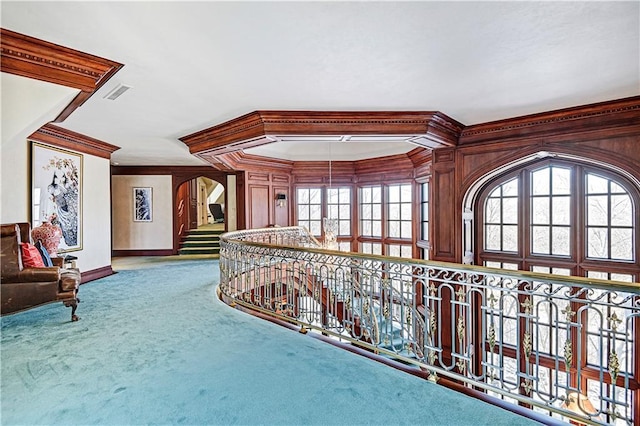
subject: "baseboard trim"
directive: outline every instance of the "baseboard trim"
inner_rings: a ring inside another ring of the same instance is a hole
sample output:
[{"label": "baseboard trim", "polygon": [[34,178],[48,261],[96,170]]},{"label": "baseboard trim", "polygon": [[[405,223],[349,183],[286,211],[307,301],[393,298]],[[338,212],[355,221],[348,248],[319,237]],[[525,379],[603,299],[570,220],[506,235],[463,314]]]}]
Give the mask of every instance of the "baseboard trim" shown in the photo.
[{"label": "baseboard trim", "polygon": [[112,250],[112,257],[140,256],[168,256],[176,254],[172,249],[157,249],[155,250]]},{"label": "baseboard trim", "polygon": [[95,269],[89,271],[81,272],[81,284],[101,278],[114,274],[111,264],[107,266]]}]

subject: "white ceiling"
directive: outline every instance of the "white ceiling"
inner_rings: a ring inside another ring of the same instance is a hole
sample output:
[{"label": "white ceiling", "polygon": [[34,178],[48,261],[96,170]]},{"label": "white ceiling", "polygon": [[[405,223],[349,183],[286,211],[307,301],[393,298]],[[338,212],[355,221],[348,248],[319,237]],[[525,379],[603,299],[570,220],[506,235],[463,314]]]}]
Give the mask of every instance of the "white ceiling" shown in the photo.
[{"label": "white ceiling", "polygon": [[[202,165],[178,138],[256,110],[439,111],[467,125],[640,94],[640,2],[518,2],[267,2],[15,2],[1,1],[1,27],[126,64],[107,84],[60,125],[120,147],[111,160],[122,165]],[[324,158],[353,159],[407,151],[414,147],[405,145],[331,143],[331,148],[317,141],[310,150],[309,143],[283,142],[252,149],[251,153],[299,160]],[[102,98],[120,82],[134,87],[113,102]]]}]

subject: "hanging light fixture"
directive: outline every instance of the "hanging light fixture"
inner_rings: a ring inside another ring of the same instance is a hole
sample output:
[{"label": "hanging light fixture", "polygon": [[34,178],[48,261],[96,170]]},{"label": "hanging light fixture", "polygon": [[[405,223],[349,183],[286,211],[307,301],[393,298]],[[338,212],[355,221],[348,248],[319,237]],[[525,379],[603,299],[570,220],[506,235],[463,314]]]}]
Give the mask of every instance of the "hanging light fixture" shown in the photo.
[{"label": "hanging light fixture", "polygon": [[331,144],[329,144],[329,187],[327,193],[327,217],[323,218],[324,239],[323,243],[323,247],[327,249],[334,250],[338,250],[337,236],[338,230],[338,218],[331,218],[331,215],[329,213],[329,205],[328,207],[329,195],[332,190],[332,167],[331,148]]}]

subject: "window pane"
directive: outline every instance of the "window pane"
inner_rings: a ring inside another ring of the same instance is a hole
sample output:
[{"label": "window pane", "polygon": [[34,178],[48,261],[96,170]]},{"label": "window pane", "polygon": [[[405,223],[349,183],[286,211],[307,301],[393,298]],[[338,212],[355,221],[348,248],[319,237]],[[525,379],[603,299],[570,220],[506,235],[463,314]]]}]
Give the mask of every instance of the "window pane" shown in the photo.
[{"label": "window pane", "polygon": [[298,203],[303,204],[308,204],[309,202],[309,190],[308,188],[304,188],[302,189],[298,189]]},{"label": "window pane", "polygon": [[381,220],[381,205],[379,204],[372,206],[372,218],[375,220]]},{"label": "window pane", "polygon": [[610,183],[611,187],[610,191],[612,192],[610,193],[627,193],[627,191],[619,185],[612,181]]},{"label": "window pane", "polygon": [[382,236],[381,226],[381,222],[377,221],[378,222],[373,222],[372,231],[372,236],[376,236],[378,237]]},{"label": "window pane", "polygon": [[371,188],[372,192],[372,202],[375,203],[380,203],[382,202],[381,191],[381,187],[377,186],[378,187],[373,187]]},{"label": "window pane", "polygon": [[608,250],[608,235],[607,228],[587,228],[587,256],[594,258],[608,258],[609,251]]},{"label": "window pane", "polygon": [[544,168],[544,169],[536,171],[531,174],[532,190],[532,194],[537,195],[546,195],[550,193],[549,182],[549,168]]},{"label": "window pane", "polygon": [[391,204],[393,205],[389,205],[389,210],[388,214],[389,214],[388,220],[399,220],[400,218],[400,214],[399,207],[401,207],[397,204]]},{"label": "window pane", "polygon": [[485,250],[501,250],[501,227],[498,225],[485,225]]},{"label": "window pane", "polygon": [[314,189],[310,189],[309,196],[309,203],[312,204],[320,204],[321,202],[321,192],[319,188],[312,188]]},{"label": "window pane", "polygon": [[342,219],[350,219],[351,207],[352,206],[348,205],[341,204],[339,207],[339,217]]},{"label": "window pane", "polygon": [[533,224],[550,224],[549,207],[549,197],[536,197],[532,199],[532,209],[531,214],[532,218],[531,220]]},{"label": "window pane", "polygon": [[570,187],[571,170],[569,169],[557,167],[552,167],[552,193],[555,195],[559,195],[570,194],[571,186]]},{"label": "window pane", "polygon": [[362,187],[360,191],[361,193],[361,199],[362,197],[361,203],[371,203],[372,199],[371,190],[371,188],[365,187],[363,189]]},{"label": "window pane", "polygon": [[518,195],[518,187],[519,179],[516,178],[509,181],[503,184],[502,187],[503,192],[502,195],[505,196],[514,196],[514,197]]},{"label": "window pane", "polygon": [[401,223],[401,232],[400,237],[403,238],[411,238],[412,236],[412,223],[409,221],[404,221],[402,222]]},{"label": "window pane", "polygon": [[361,207],[361,219],[368,220],[372,218],[372,214],[371,212],[372,210],[371,205],[363,204]]},{"label": "window pane", "polygon": [[486,202],[485,211],[485,222],[488,223],[499,224],[501,221],[501,198],[492,198],[494,199],[489,198]]},{"label": "window pane", "polygon": [[632,229],[614,228],[611,231],[611,259],[628,260],[633,260],[633,234]]},{"label": "window pane", "polygon": [[630,195],[611,195],[611,226],[633,226],[633,211]]},{"label": "window pane", "polygon": [[342,204],[351,204],[351,189],[349,188],[340,188],[339,191],[339,203]]},{"label": "window pane", "polygon": [[552,229],[552,255],[570,255],[570,227],[561,227],[553,226]]},{"label": "window pane", "polygon": [[393,221],[395,222],[389,222],[389,226],[388,233],[389,237],[398,238],[400,237],[400,229],[399,222]]},{"label": "window pane", "polygon": [[608,197],[605,195],[593,196],[587,196],[587,224],[590,226],[608,226]]},{"label": "window pane", "polygon": [[412,215],[412,205],[409,203],[405,203],[401,204],[401,214],[400,216],[401,220],[406,221],[411,221]]},{"label": "window pane", "polygon": [[298,205],[298,219],[300,220],[304,220],[309,219],[309,216],[308,207],[303,205]]},{"label": "window pane", "polygon": [[571,201],[570,197],[566,196],[559,197],[553,197],[552,202],[553,209],[552,214],[552,220],[554,225],[570,225],[570,211]]},{"label": "window pane", "polygon": [[336,205],[328,205],[328,209],[327,207],[328,213],[328,217],[333,218],[339,218],[338,211],[338,206]]},{"label": "window pane", "polygon": [[422,225],[422,239],[426,241],[430,240],[429,239],[429,224],[425,222]]},{"label": "window pane", "polygon": [[503,228],[503,244],[502,251],[508,251],[517,252],[518,248],[518,229],[517,225],[505,225]]},{"label": "window pane", "polygon": [[312,221],[310,224],[310,231],[313,235],[317,236],[321,235],[321,228],[320,223],[322,222],[316,221]]},{"label": "window pane", "polygon": [[502,217],[503,223],[516,224],[518,223],[518,198],[504,198],[503,201],[503,215]]},{"label": "window pane", "polygon": [[592,174],[587,174],[587,194],[604,194],[608,193],[608,180]]},{"label": "window pane", "polygon": [[362,235],[369,236],[373,235],[372,234],[372,230],[371,223],[370,221],[362,221],[362,229],[361,231]]},{"label": "window pane", "polygon": [[532,226],[531,245],[532,252],[538,254],[550,254],[549,227],[547,226]]},{"label": "window pane", "polygon": [[350,222],[341,220],[340,222],[339,220],[339,235],[342,236],[347,236],[351,235],[351,233]]},{"label": "window pane", "polygon": [[399,186],[389,186],[388,190],[389,192],[389,202],[392,203],[396,203],[400,202],[400,190]]},{"label": "window pane", "polygon": [[321,206],[319,205],[310,205],[310,218],[315,219],[320,219],[321,217]]},{"label": "window pane", "polygon": [[409,184],[404,184],[400,186],[401,193],[400,195],[401,199],[401,202],[406,203],[410,203],[412,200],[412,192],[411,194],[412,186]]}]

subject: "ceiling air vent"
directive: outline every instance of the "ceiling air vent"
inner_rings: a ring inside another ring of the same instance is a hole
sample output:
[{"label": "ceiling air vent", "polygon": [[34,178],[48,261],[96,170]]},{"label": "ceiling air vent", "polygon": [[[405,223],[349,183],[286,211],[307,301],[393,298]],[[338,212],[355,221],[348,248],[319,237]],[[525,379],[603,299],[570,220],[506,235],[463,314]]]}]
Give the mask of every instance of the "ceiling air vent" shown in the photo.
[{"label": "ceiling air vent", "polygon": [[129,86],[122,84],[117,85],[117,86],[104,96],[104,99],[114,100],[116,99],[123,94],[123,93],[132,88],[132,86]]}]

